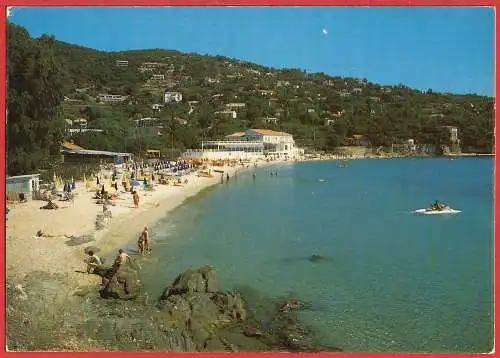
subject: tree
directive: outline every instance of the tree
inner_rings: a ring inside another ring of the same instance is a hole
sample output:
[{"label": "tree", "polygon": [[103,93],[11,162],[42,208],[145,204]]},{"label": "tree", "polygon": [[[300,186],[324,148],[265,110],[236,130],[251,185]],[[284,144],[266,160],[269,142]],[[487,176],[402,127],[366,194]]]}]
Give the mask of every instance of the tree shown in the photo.
[{"label": "tree", "polygon": [[8,47],[7,68],[7,121],[8,125],[7,138],[7,173],[12,174],[17,174],[29,172],[37,169],[41,161],[48,159],[49,155],[59,149],[61,137],[61,124],[55,122],[63,95],[64,78],[60,63],[55,59],[53,52],[53,39],[46,36],[38,40],[32,40],[26,30],[18,26],[9,23],[7,30]]}]

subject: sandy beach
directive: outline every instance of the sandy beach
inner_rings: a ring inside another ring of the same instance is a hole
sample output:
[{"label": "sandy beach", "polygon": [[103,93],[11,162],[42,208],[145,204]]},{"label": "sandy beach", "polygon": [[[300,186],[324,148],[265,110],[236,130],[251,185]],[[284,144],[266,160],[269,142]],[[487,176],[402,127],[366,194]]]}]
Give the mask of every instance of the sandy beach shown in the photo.
[{"label": "sandy beach", "polygon": [[[188,198],[211,186],[220,184],[220,174],[216,172],[213,178],[198,176],[196,172],[181,177],[183,182],[186,178],[189,182],[180,186],[155,184],[154,191],[149,191],[139,188],[140,203],[139,208],[134,208],[132,195],[119,187],[119,199],[113,200],[114,206],[109,206],[112,216],[103,230],[95,230],[96,215],[102,212],[102,204],[97,204],[93,197],[96,191],[85,187],[83,182],[77,182],[77,195],[74,201],[56,202],[60,209],[54,210],[40,210],[46,202],[37,200],[8,205],[10,210],[6,226],[6,263],[7,283],[15,285],[31,272],[64,273],[69,275],[70,281],[74,283],[74,288],[89,284],[97,284],[100,280],[99,276],[83,274],[86,268],[84,248],[90,246],[98,247],[100,257],[112,260],[119,248],[138,236],[145,225],[152,226],[155,222],[180,205]],[[89,242],[74,246],[69,245],[70,236],[83,236],[92,235],[95,239]],[[241,166],[227,166],[223,167],[212,167],[211,169],[222,170],[232,178],[236,173],[247,169]],[[38,230],[53,237],[35,237]],[[275,163],[259,162],[258,167]]]}]

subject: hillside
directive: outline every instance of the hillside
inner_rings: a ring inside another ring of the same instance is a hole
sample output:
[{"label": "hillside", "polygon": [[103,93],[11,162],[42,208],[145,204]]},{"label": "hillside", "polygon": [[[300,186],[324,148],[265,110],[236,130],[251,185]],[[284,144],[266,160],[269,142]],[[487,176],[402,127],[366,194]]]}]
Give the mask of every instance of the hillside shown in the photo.
[{"label": "hillside", "polygon": [[[462,95],[415,90],[404,85],[382,86],[364,79],[335,77],[322,73],[307,73],[299,69],[276,69],[225,57],[181,53],[177,51],[159,49],[119,52],[104,52],[65,43],[47,35],[39,39],[29,39],[43,46],[52,53],[63,79],[61,106],[57,116],[76,128],[82,128],[73,121],[83,118],[87,128],[102,129],[105,133],[91,132],[73,134],[74,140],[84,146],[113,150],[141,151],[149,146],[165,149],[174,147],[178,150],[198,145],[202,138],[217,138],[235,131],[250,127],[272,128],[292,133],[300,145],[314,149],[331,151],[340,145],[352,143],[349,138],[355,134],[365,135],[374,147],[389,147],[413,139],[419,144],[448,145],[442,126],[458,126],[462,150],[466,152],[491,153],[493,148],[494,98],[475,95]],[[159,118],[155,125],[162,135],[130,135],[131,120],[145,117]],[[112,104],[99,102],[98,94],[111,94],[127,96],[122,102]],[[162,103],[165,90],[182,93],[182,102]],[[245,103],[245,108],[228,108],[228,103]],[[24,30],[18,26],[9,24],[10,33]],[[154,110],[153,104],[165,105]]]}]

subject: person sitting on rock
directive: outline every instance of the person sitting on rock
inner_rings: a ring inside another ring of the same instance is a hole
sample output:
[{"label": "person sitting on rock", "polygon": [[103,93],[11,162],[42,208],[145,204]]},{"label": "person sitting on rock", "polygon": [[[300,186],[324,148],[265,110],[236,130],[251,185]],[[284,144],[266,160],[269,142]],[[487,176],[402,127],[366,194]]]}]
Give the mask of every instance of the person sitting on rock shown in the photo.
[{"label": "person sitting on rock", "polygon": [[91,250],[89,251],[88,252],[89,258],[87,262],[87,272],[88,274],[93,273],[96,267],[103,265],[103,263],[101,259],[96,255],[95,256],[92,250]]}]

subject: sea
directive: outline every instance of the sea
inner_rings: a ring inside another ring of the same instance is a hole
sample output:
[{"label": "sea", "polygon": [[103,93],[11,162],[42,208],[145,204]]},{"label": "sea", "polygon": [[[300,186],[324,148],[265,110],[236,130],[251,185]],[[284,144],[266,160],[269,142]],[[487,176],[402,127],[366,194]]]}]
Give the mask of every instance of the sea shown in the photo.
[{"label": "sea", "polygon": [[[223,289],[250,287],[269,298],[294,297],[310,303],[311,307],[300,314],[301,320],[312,328],[318,342],[353,352],[490,352],[493,347],[493,200],[494,158],[458,157],[454,158],[370,159],[353,160],[343,169],[338,161],[326,161],[291,163],[249,170],[190,199],[150,229],[153,253],[142,260],[144,285],[151,296],[156,296],[184,270],[209,264],[217,270]],[[437,199],[462,212],[452,215],[425,215],[413,213],[417,209],[425,208]],[[307,259],[312,255],[319,255],[326,260],[314,261]]]}]

